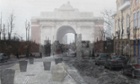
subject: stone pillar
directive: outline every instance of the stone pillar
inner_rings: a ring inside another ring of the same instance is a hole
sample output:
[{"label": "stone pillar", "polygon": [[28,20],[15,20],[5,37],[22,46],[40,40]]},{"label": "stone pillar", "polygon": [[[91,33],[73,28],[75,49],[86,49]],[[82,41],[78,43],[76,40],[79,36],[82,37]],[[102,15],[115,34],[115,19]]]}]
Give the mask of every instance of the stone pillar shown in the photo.
[{"label": "stone pillar", "polygon": [[90,52],[90,56],[94,55],[93,54],[93,44],[91,43],[89,43]]},{"label": "stone pillar", "polygon": [[77,34],[76,37],[76,51],[77,59],[81,60],[82,56],[81,58],[81,43],[82,35],[81,34]]}]

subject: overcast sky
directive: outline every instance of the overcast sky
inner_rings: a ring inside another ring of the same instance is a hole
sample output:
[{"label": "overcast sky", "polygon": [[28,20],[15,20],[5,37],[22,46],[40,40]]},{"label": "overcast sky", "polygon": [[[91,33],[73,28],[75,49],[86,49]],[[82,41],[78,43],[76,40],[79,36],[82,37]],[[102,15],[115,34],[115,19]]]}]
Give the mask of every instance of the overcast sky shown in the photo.
[{"label": "overcast sky", "polygon": [[69,1],[71,5],[75,8],[79,9],[79,11],[86,11],[93,12],[94,14],[94,16],[98,16],[102,15],[99,13],[106,9],[108,10],[112,10],[115,11],[116,7],[116,0],[0,0],[0,12],[2,12],[2,15],[5,23],[7,22],[9,15],[9,14],[13,12],[15,16],[15,25],[14,32],[18,33],[20,36],[25,37],[25,29],[24,24],[26,19],[29,20],[30,20],[32,16],[37,16],[39,15],[41,11],[52,11],[56,8],[58,8],[63,4],[67,3]]}]

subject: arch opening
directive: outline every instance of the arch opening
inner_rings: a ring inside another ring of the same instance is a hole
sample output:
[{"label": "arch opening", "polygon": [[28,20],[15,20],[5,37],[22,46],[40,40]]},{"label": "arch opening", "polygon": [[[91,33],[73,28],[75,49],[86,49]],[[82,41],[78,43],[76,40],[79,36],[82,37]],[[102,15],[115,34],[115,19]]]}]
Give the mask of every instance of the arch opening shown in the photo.
[{"label": "arch opening", "polygon": [[71,33],[66,33],[68,34],[65,34],[62,40],[63,44],[70,44],[75,42],[75,34]]},{"label": "arch opening", "polygon": [[74,29],[70,26],[63,26],[59,28],[57,32],[57,34],[56,38],[57,36],[56,40],[59,41],[60,44],[67,44],[71,43],[75,41],[75,35],[76,33]]}]

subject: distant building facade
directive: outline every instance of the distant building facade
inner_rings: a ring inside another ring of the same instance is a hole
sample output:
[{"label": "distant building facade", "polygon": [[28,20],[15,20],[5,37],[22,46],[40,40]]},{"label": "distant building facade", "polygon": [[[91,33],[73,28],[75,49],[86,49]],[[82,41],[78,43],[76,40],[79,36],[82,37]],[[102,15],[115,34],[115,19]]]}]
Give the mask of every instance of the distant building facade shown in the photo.
[{"label": "distant building facade", "polygon": [[134,39],[133,43],[134,47],[133,46],[134,50],[134,57],[135,61],[139,63],[140,65],[140,0],[131,0],[131,11],[132,15],[130,16],[132,16],[132,20],[133,22],[131,28],[133,29],[131,29],[133,32],[133,41]]},{"label": "distant building facade", "polygon": [[81,12],[77,9],[73,8],[69,2],[67,3],[62,5],[60,8],[56,9],[52,12],[44,12],[38,17],[33,17],[31,21],[31,37],[32,41],[33,41],[41,45],[44,45],[44,41],[46,40],[50,40],[51,42],[52,43],[56,41],[56,40],[62,43],[63,38],[62,38],[65,34],[70,33],[72,33],[76,35],[74,36],[81,35],[81,40],[87,40],[91,42],[92,44],[97,39],[101,39],[103,38],[100,32],[100,30],[103,30],[103,19],[99,17],[95,17],[94,18],[93,13],[89,12]]},{"label": "distant building facade", "polygon": [[[114,30],[115,38],[116,36],[115,42],[114,44],[116,53],[120,54],[124,54],[123,49],[129,42],[127,40],[129,37],[128,30],[130,30],[130,15],[131,17],[130,11],[131,13],[130,4],[130,0],[116,0],[117,10],[115,14],[114,15],[114,23],[115,21],[114,26],[115,24],[114,28],[115,26]],[[132,37],[132,32],[131,35]]]},{"label": "distant building facade", "polygon": [[116,36],[114,43],[114,51],[119,54],[124,54],[132,57],[130,58],[133,59],[134,57],[135,62],[139,62],[140,64],[140,0],[116,0],[117,10],[115,14],[113,15],[114,19],[114,25],[115,27],[114,32],[115,38]]}]

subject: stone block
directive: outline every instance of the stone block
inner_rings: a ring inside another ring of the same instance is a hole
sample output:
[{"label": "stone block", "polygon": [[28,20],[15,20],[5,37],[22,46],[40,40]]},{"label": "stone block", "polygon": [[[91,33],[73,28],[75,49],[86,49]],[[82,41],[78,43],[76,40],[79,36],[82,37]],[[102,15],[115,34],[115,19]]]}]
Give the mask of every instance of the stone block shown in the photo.
[{"label": "stone block", "polygon": [[30,64],[34,64],[34,58],[32,56],[30,59],[29,57],[29,62]]},{"label": "stone block", "polygon": [[6,70],[2,70],[1,73],[1,84],[14,84],[15,70],[9,69],[4,69]]},{"label": "stone block", "polygon": [[21,73],[22,72],[26,72],[27,68],[27,66],[28,62],[26,61],[19,61],[19,65]]},{"label": "stone block", "polygon": [[64,68],[64,64],[62,63],[57,64],[59,65],[52,66],[51,72],[52,76],[52,80],[55,81],[62,82],[67,75],[67,73],[65,69]]},{"label": "stone block", "polygon": [[50,70],[51,64],[51,62],[43,62],[44,68],[44,70]]}]

